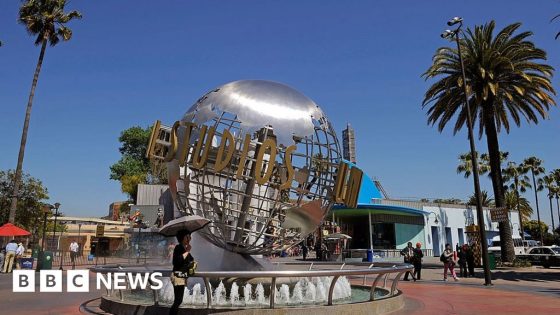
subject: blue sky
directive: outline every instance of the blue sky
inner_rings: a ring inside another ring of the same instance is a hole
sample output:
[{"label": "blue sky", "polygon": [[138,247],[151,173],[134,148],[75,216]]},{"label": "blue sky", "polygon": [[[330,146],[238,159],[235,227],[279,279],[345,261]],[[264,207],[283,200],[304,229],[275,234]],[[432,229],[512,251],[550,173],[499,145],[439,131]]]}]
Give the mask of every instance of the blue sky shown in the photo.
[{"label": "blue sky", "polygon": [[[24,165],[25,171],[42,180],[49,190],[52,202],[59,201],[65,214],[99,216],[107,214],[109,202],[125,199],[117,182],[109,180],[109,166],[119,159],[117,139],[121,130],[134,125],[148,126],[156,119],[171,123],[179,118],[200,95],[221,84],[238,79],[265,79],[283,82],[303,92],[322,107],[340,134],[348,121],[356,129],[358,164],[371,176],[380,179],[391,197],[450,197],[465,198],[472,193],[472,182],[455,173],[458,155],[469,150],[465,131],[454,137],[449,129],[442,134],[427,125],[421,102],[428,84],[420,76],[426,70],[437,47],[448,44],[439,37],[449,18],[459,14],[469,27],[495,19],[499,28],[514,22],[523,22],[522,30],[534,31],[533,41],[548,52],[550,65],[560,69],[560,42],[553,37],[560,28],[560,21],[549,23],[550,18],[560,12],[560,0],[540,0],[537,5],[522,0],[486,1],[269,1],[171,1],[97,1],[71,0],[69,9],[79,9],[85,18],[70,24],[75,38],[47,51],[35,98]],[[19,1],[0,1],[0,38],[4,43],[0,53],[0,169],[15,168],[26,103],[39,49],[16,20]],[[510,159],[518,161],[532,154],[542,158],[547,169],[560,168],[558,138],[560,127],[559,108],[552,108],[549,119],[536,126],[525,124],[500,137],[502,151],[510,151]],[[541,192],[541,214],[546,222],[550,221],[548,201]],[[485,176],[482,180],[483,188],[491,191],[490,181]],[[479,151],[486,151],[485,141],[478,141]],[[556,76],[553,84],[560,89]]]}]

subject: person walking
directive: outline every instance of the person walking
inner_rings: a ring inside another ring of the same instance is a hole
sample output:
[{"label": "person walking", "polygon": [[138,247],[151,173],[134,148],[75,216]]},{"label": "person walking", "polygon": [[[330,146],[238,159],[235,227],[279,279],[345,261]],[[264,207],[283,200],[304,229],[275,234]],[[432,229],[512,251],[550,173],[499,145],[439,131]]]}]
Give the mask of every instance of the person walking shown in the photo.
[{"label": "person walking", "polygon": [[[194,259],[190,252],[191,252],[192,247],[190,243],[191,239],[190,231],[182,230],[177,233],[176,237],[179,243],[174,248],[172,261],[173,265],[171,280],[174,287],[174,301],[170,309],[169,315],[177,315],[179,307],[183,300],[188,274],[188,269],[194,264]],[[209,292],[205,293],[209,295]]]},{"label": "person walking", "polygon": [[462,277],[466,278],[468,277],[467,262],[467,257],[468,245],[465,244],[460,247],[458,254],[458,262],[460,269],[459,275]]},{"label": "person walking", "polygon": [[21,269],[21,259],[22,259],[25,252],[25,248],[23,245],[23,243],[19,242],[21,243],[18,243],[16,251],[16,255],[15,259],[16,269]]},{"label": "person walking", "polygon": [[466,261],[467,261],[468,273],[470,277],[475,277],[474,269],[475,267],[475,257],[474,252],[475,254],[475,248],[474,244],[470,246],[467,246]]},{"label": "person walking", "polygon": [[308,252],[308,248],[305,242],[306,241],[302,242],[302,250],[303,260],[306,261],[307,256]]},{"label": "person walking", "polygon": [[76,240],[73,240],[70,245],[69,247],[72,269],[75,269],[75,260],[78,255],[79,247],[78,242],[77,244]]},{"label": "person walking", "polygon": [[416,248],[414,248],[413,253],[412,261],[414,268],[413,277],[414,275],[415,280],[419,280],[421,279],[422,259],[424,256],[421,246],[422,245],[420,242],[416,243]]},{"label": "person walking", "polygon": [[5,247],[2,247],[0,250],[0,272],[3,272],[3,266],[6,254],[6,250]]},{"label": "person walking", "polygon": [[455,281],[458,281],[454,267],[455,268],[454,252],[450,244],[446,244],[445,249],[440,258],[444,265],[444,281],[447,281],[448,269]]},{"label": "person walking", "polygon": [[[414,250],[411,242],[408,242],[406,247],[400,252],[401,256],[404,256],[404,263],[408,263],[409,264],[414,263],[410,260],[412,260],[414,255]],[[407,271],[404,277],[404,281],[409,281],[408,276],[411,275],[413,280],[416,281],[414,274],[409,271]]]},{"label": "person walking", "polygon": [[4,263],[3,271],[4,273],[8,273],[12,272],[13,267],[16,256],[16,251],[18,247],[15,240],[12,240],[7,244],[6,249],[6,255]]}]

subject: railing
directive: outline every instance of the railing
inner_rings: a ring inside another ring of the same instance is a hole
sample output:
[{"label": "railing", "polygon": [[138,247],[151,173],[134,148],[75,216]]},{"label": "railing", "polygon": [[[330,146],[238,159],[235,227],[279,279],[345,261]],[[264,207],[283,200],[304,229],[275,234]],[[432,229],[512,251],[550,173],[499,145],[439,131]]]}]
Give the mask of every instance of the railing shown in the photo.
[{"label": "railing", "polygon": [[[378,256],[382,258],[397,258],[401,257],[401,250],[397,249],[373,249],[373,253],[374,257]],[[368,249],[349,249],[347,250],[343,250],[343,256],[345,259],[350,258],[366,258]],[[433,256],[433,249],[421,249],[425,257],[429,257]]]},{"label": "railing", "polygon": [[[347,266],[364,266],[364,264],[340,264],[324,262],[313,262],[309,263],[301,262],[289,262],[281,264],[294,265],[309,265],[308,270],[255,271],[204,271],[198,272],[192,277],[197,278],[202,278],[205,287],[206,297],[206,308],[211,308],[212,294],[210,283],[210,279],[235,278],[249,279],[258,278],[271,278],[271,288],[276,288],[276,281],[278,278],[299,277],[317,277],[332,276],[333,278],[330,284],[327,300],[327,305],[331,306],[333,303],[333,294],[336,283],[341,276],[363,276],[363,285],[366,285],[366,280],[369,275],[376,275],[376,276],[370,287],[370,301],[385,299],[395,296],[398,292],[398,282],[403,273],[413,270],[413,266],[409,264],[365,264],[369,268],[361,269],[343,269]],[[152,273],[159,272],[164,276],[170,276],[171,272],[169,269],[155,269],[147,270],[129,269],[118,266],[116,267],[102,267],[92,268],[92,271],[109,275],[109,277],[113,277],[114,273],[121,273],[125,272],[134,274],[148,272]],[[387,282],[389,274],[397,274],[392,280],[391,286],[387,294],[379,298],[375,297],[375,288],[387,288]],[[324,266],[327,265],[340,265],[339,269],[331,269],[313,270],[313,266]],[[270,290],[269,305],[270,310],[275,308],[275,297],[274,290]],[[159,297],[158,290],[153,289],[154,305],[159,305]],[[113,288],[106,288],[107,296],[111,296],[114,292]],[[118,289],[120,301],[124,301],[123,290]],[[380,281],[383,281],[383,286],[379,287]],[[113,278],[110,282],[114,283]]]}]

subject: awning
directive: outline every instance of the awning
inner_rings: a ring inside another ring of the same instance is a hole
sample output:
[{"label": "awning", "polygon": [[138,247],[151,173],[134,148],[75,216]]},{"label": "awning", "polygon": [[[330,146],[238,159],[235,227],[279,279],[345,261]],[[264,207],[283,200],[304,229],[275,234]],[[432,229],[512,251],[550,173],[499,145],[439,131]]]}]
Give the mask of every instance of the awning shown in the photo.
[{"label": "awning", "polygon": [[393,205],[371,204],[358,204],[357,208],[352,208],[350,209],[344,206],[335,205],[332,209],[337,215],[361,215],[366,214],[371,212],[375,213],[388,214],[395,214],[413,216],[422,216],[427,215],[430,213],[422,210],[400,206]]}]

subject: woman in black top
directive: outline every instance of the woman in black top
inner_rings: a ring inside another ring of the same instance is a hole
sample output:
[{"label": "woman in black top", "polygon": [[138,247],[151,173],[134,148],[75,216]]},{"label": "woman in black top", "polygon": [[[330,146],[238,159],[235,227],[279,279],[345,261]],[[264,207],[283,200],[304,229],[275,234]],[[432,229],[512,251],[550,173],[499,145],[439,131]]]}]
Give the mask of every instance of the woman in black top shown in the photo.
[{"label": "woman in black top", "polygon": [[[173,261],[173,273],[178,272],[185,272],[187,265],[194,260],[193,256],[190,254],[191,248],[190,242],[191,238],[190,232],[186,230],[183,230],[178,232],[176,236],[179,243],[174,248],[172,263]],[[186,282],[186,278],[179,278],[174,284],[174,302],[170,310],[170,315],[177,315],[179,306],[182,302],[184,295],[185,288]]]}]

